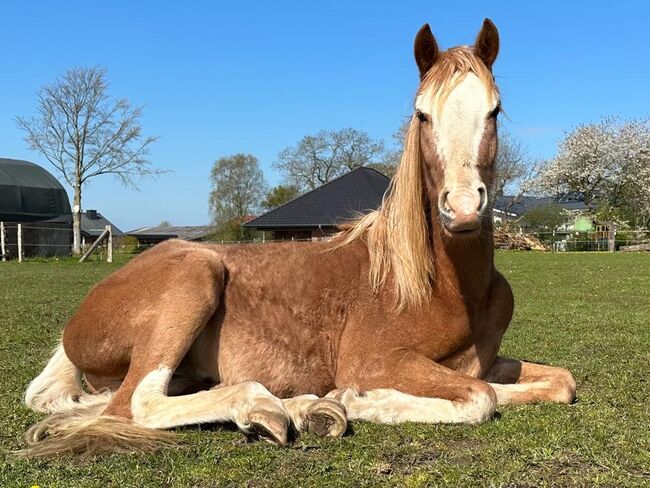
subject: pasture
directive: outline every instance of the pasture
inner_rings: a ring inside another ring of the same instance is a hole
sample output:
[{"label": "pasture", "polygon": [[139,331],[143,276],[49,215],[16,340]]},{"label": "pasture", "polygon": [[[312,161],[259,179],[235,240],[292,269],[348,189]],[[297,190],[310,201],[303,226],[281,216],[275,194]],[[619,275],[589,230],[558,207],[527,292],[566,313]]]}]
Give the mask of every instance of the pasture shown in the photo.
[{"label": "pasture", "polygon": [[137,486],[391,486],[641,486],[650,484],[650,405],[648,377],[650,358],[650,254],[546,254],[506,252],[497,254],[497,265],[513,286],[516,299],[515,317],[501,349],[504,355],[567,367],[573,372],[578,383],[578,402],[572,406],[544,405],[500,408],[498,417],[480,426],[415,425],[385,426],[355,423],[351,434],[338,441],[303,435],[292,448],[282,449],[259,443],[246,443],[240,433],[217,425],[176,429],[184,443],[179,449],[165,450],[153,455],[113,455],[94,459],[16,460],[8,452],[22,446],[22,433],[40,417],[20,404],[26,384],[42,369],[64,324],[90,287],[121,264],[60,262],[0,263],[0,420],[1,430],[0,487]]}]

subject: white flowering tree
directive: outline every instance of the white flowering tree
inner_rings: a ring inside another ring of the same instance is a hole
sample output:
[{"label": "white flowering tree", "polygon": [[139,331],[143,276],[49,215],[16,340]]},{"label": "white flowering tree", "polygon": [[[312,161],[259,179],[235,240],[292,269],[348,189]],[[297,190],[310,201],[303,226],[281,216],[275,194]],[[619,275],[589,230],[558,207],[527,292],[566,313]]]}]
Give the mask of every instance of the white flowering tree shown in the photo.
[{"label": "white flowering tree", "polygon": [[559,146],[557,155],[543,165],[535,181],[537,187],[546,193],[559,194],[575,192],[583,195],[586,204],[596,208],[600,214],[607,217],[625,220],[631,225],[639,227],[647,227],[650,223],[650,125],[648,120],[626,120],[610,117],[598,123],[579,126],[567,134]]}]

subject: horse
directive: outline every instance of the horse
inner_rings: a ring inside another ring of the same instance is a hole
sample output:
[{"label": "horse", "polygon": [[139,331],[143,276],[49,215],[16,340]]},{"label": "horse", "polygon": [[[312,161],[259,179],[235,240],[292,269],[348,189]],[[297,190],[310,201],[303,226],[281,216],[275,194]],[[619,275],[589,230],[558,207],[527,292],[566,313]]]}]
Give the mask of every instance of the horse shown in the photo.
[{"label": "horse", "polygon": [[494,266],[492,208],[500,96],[491,70],[500,48],[497,27],[486,18],[472,46],[460,46],[441,51],[427,23],[415,36],[414,53],[420,79],[400,164],[380,207],[348,224],[330,241],[224,245],[169,240],[142,253],[92,288],[64,329],[62,339],[44,370],[28,386],[24,400],[30,408],[50,415],[27,431],[27,455],[42,456],[93,449],[113,451],[156,448],[176,441],[169,429],[190,424],[231,422],[247,435],[282,446],[306,430],[322,436],[341,437],[351,421],[446,423],[481,423],[493,417],[498,406],[539,402],[571,403],[575,399],[576,383],[569,370],[499,356],[500,345],[513,313],[513,294],[507,281]]}]

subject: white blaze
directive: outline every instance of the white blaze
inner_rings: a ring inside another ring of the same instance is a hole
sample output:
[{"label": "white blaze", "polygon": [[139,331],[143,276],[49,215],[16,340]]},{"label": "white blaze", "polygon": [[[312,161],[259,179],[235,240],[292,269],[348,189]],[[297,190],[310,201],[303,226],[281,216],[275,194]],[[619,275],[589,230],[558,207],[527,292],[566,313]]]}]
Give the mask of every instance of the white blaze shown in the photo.
[{"label": "white blaze", "polygon": [[451,91],[441,107],[434,89],[429,89],[417,97],[415,104],[416,108],[428,115],[431,121],[430,126],[433,133],[438,155],[445,171],[445,184],[450,190],[464,186],[479,177],[477,169],[479,147],[484,133],[489,113],[496,107],[497,101],[475,73],[468,73]]}]

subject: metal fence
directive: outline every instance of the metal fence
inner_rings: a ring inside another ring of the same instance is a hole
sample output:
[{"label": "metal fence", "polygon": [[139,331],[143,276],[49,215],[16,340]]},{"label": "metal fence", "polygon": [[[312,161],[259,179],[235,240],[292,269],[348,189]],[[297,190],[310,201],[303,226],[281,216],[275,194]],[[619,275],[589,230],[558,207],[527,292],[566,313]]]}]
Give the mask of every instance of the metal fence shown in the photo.
[{"label": "metal fence", "polygon": [[605,232],[596,231],[580,232],[558,231],[539,231],[529,230],[520,232],[536,239],[543,245],[546,250],[556,252],[608,252],[621,251],[650,250],[650,230],[617,230]]},{"label": "metal fence", "polygon": [[24,258],[37,257],[46,257],[69,256],[72,242],[72,230],[69,224],[50,223],[44,224],[16,223],[0,222],[0,254],[2,261],[14,259],[20,261]]},{"label": "metal fence", "polygon": [[[57,257],[63,258],[71,256],[72,244],[72,230],[69,225],[43,224],[38,223],[32,224],[27,223],[21,224],[0,222],[0,254],[2,261],[28,258]],[[634,251],[650,250],[650,230],[622,230],[610,232],[576,232],[517,230],[509,229],[511,233],[531,237],[541,244],[545,250],[553,252],[581,252]],[[85,243],[81,251],[86,251],[94,245],[94,253],[90,259],[95,260],[112,260],[113,254],[124,259],[142,252],[156,244],[140,244],[135,237],[127,237],[119,239],[106,239],[95,245],[92,240]],[[279,241],[258,238],[253,240],[241,241],[213,240],[208,242],[225,245],[244,244],[265,244]],[[330,238],[288,239],[284,241],[305,242]]]}]

